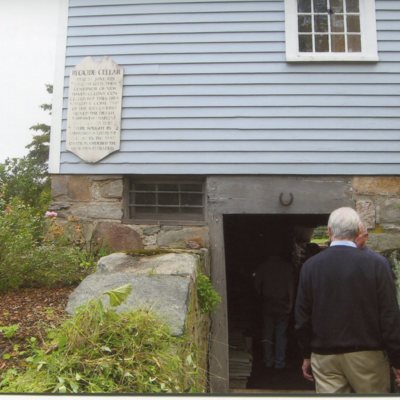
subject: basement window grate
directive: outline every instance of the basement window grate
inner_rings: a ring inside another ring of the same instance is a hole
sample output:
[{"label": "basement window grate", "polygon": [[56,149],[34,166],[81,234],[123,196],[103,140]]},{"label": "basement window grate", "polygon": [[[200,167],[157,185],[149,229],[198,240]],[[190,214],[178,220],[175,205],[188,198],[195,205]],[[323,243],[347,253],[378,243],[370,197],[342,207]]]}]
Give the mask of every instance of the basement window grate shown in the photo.
[{"label": "basement window grate", "polygon": [[202,181],[137,181],[131,180],[129,187],[129,216],[131,219],[154,220],[190,220],[199,221],[204,220],[204,186]]}]

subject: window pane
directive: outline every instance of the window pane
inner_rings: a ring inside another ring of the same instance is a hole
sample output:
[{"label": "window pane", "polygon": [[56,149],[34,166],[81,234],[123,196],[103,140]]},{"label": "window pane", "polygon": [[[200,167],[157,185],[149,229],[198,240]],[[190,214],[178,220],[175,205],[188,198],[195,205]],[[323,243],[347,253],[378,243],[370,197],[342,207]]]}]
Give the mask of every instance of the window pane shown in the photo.
[{"label": "window pane", "polygon": [[298,18],[298,26],[299,32],[312,32],[312,23],[311,16],[309,15],[299,15]]},{"label": "window pane", "polygon": [[145,207],[137,206],[133,209],[135,209],[135,213],[144,213],[148,214],[152,213],[156,213],[156,207]]},{"label": "window pane", "polygon": [[361,52],[361,36],[359,35],[349,35],[347,36],[348,44],[348,52]]},{"label": "window pane", "polygon": [[328,52],[329,50],[329,36],[327,35],[315,35],[315,51],[318,52]]},{"label": "window pane", "polygon": [[202,214],[203,212],[202,208],[193,207],[195,208],[181,207],[182,213],[193,214]]},{"label": "window pane", "polygon": [[178,205],[179,203],[179,195],[176,193],[159,193],[158,200],[158,204],[161,205]]},{"label": "window pane", "polygon": [[317,15],[315,16],[314,17],[314,31],[317,32],[324,32],[322,33],[328,32],[328,16],[326,15]]},{"label": "window pane", "polygon": [[159,213],[170,214],[177,213],[179,212],[179,208],[177,207],[163,207],[159,209]]},{"label": "window pane", "polygon": [[332,52],[345,52],[345,36],[343,35],[332,35],[331,40],[331,46]]},{"label": "window pane", "polygon": [[154,191],[156,190],[156,186],[155,184],[137,183],[132,185],[132,188],[137,191]]},{"label": "window pane", "polygon": [[346,0],[346,11],[349,12],[359,12],[359,0]]},{"label": "window pane", "polygon": [[170,220],[176,218],[193,218],[197,220],[201,220],[204,213],[204,184],[199,180],[182,182],[178,181],[163,181],[159,182],[155,181],[143,182],[136,183],[132,178],[130,182],[129,203],[130,218],[149,219],[161,219]]},{"label": "window pane", "polygon": [[181,197],[181,204],[184,205],[202,205],[203,201],[202,195],[196,194],[182,194]]},{"label": "window pane", "polygon": [[136,193],[134,199],[134,203],[137,204],[149,204],[153,205],[156,204],[156,194],[152,193]]},{"label": "window pane", "polygon": [[333,12],[338,13],[343,13],[343,0],[331,0],[330,3],[330,8]]},{"label": "window pane", "polygon": [[201,192],[203,191],[203,189],[202,184],[181,184],[181,191]]},{"label": "window pane", "polygon": [[298,0],[298,12],[311,12],[311,0]]},{"label": "window pane", "polygon": [[360,20],[358,15],[348,15],[347,18],[347,32],[360,32]]},{"label": "window pane", "polygon": [[334,32],[344,32],[344,16],[342,15],[331,15],[331,31]]},{"label": "window pane", "polygon": [[314,12],[321,13],[326,13],[327,11],[327,0],[314,0]]},{"label": "window pane", "polygon": [[178,191],[179,189],[177,184],[159,184],[158,186],[158,190],[161,191]]},{"label": "window pane", "polygon": [[311,35],[299,35],[299,51],[302,52],[313,52],[312,37]]}]

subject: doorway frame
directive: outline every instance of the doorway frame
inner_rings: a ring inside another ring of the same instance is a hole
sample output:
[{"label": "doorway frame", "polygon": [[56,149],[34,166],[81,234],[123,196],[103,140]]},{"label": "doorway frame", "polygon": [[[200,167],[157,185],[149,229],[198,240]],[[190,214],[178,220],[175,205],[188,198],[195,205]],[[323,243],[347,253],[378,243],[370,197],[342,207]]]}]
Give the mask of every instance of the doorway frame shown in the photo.
[{"label": "doorway frame", "polygon": [[211,279],[214,287],[221,297],[221,303],[212,316],[209,359],[209,371],[210,393],[229,393],[229,374],[228,313],[223,216],[229,214],[330,214],[334,209],[344,206],[354,207],[355,203],[351,196],[351,177],[335,176],[330,177],[290,176],[213,176],[206,179],[207,206],[207,220],[209,229],[211,266]]}]

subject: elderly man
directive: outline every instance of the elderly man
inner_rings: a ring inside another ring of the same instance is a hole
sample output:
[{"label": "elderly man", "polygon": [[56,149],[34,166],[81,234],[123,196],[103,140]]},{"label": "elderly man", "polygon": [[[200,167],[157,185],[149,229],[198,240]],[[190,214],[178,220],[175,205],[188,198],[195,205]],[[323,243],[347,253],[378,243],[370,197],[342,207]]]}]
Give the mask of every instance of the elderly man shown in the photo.
[{"label": "elderly man", "polygon": [[357,248],[355,242],[361,222],[357,213],[352,208],[344,207],[331,212],[328,223],[328,231],[331,241],[331,247],[306,261],[302,268],[295,310],[296,328],[304,359],[302,368],[304,377],[309,380],[315,380],[317,393],[388,393],[390,389],[390,375],[389,365],[392,364],[397,384],[400,384],[400,315],[391,274],[382,261]]}]

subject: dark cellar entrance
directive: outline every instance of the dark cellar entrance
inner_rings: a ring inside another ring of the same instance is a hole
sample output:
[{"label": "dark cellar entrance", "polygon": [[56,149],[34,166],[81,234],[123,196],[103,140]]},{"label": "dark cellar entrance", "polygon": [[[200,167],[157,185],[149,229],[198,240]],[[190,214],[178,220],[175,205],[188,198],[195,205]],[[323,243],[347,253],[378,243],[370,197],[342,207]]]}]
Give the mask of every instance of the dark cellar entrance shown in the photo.
[{"label": "dark cellar entrance", "polygon": [[236,391],[266,392],[271,391],[296,392],[313,391],[313,384],[303,379],[301,372],[301,366],[302,358],[295,340],[293,314],[290,319],[288,331],[288,340],[286,362],[286,368],[282,370],[270,368],[265,368],[262,362],[262,349],[261,345],[262,325],[261,303],[255,291],[253,275],[258,265],[263,262],[277,243],[283,246],[285,256],[292,263],[297,280],[300,267],[304,260],[304,248],[311,238],[314,228],[327,224],[328,215],[298,214],[285,215],[281,214],[261,215],[223,215],[228,309],[229,352],[229,377],[230,389]]}]

